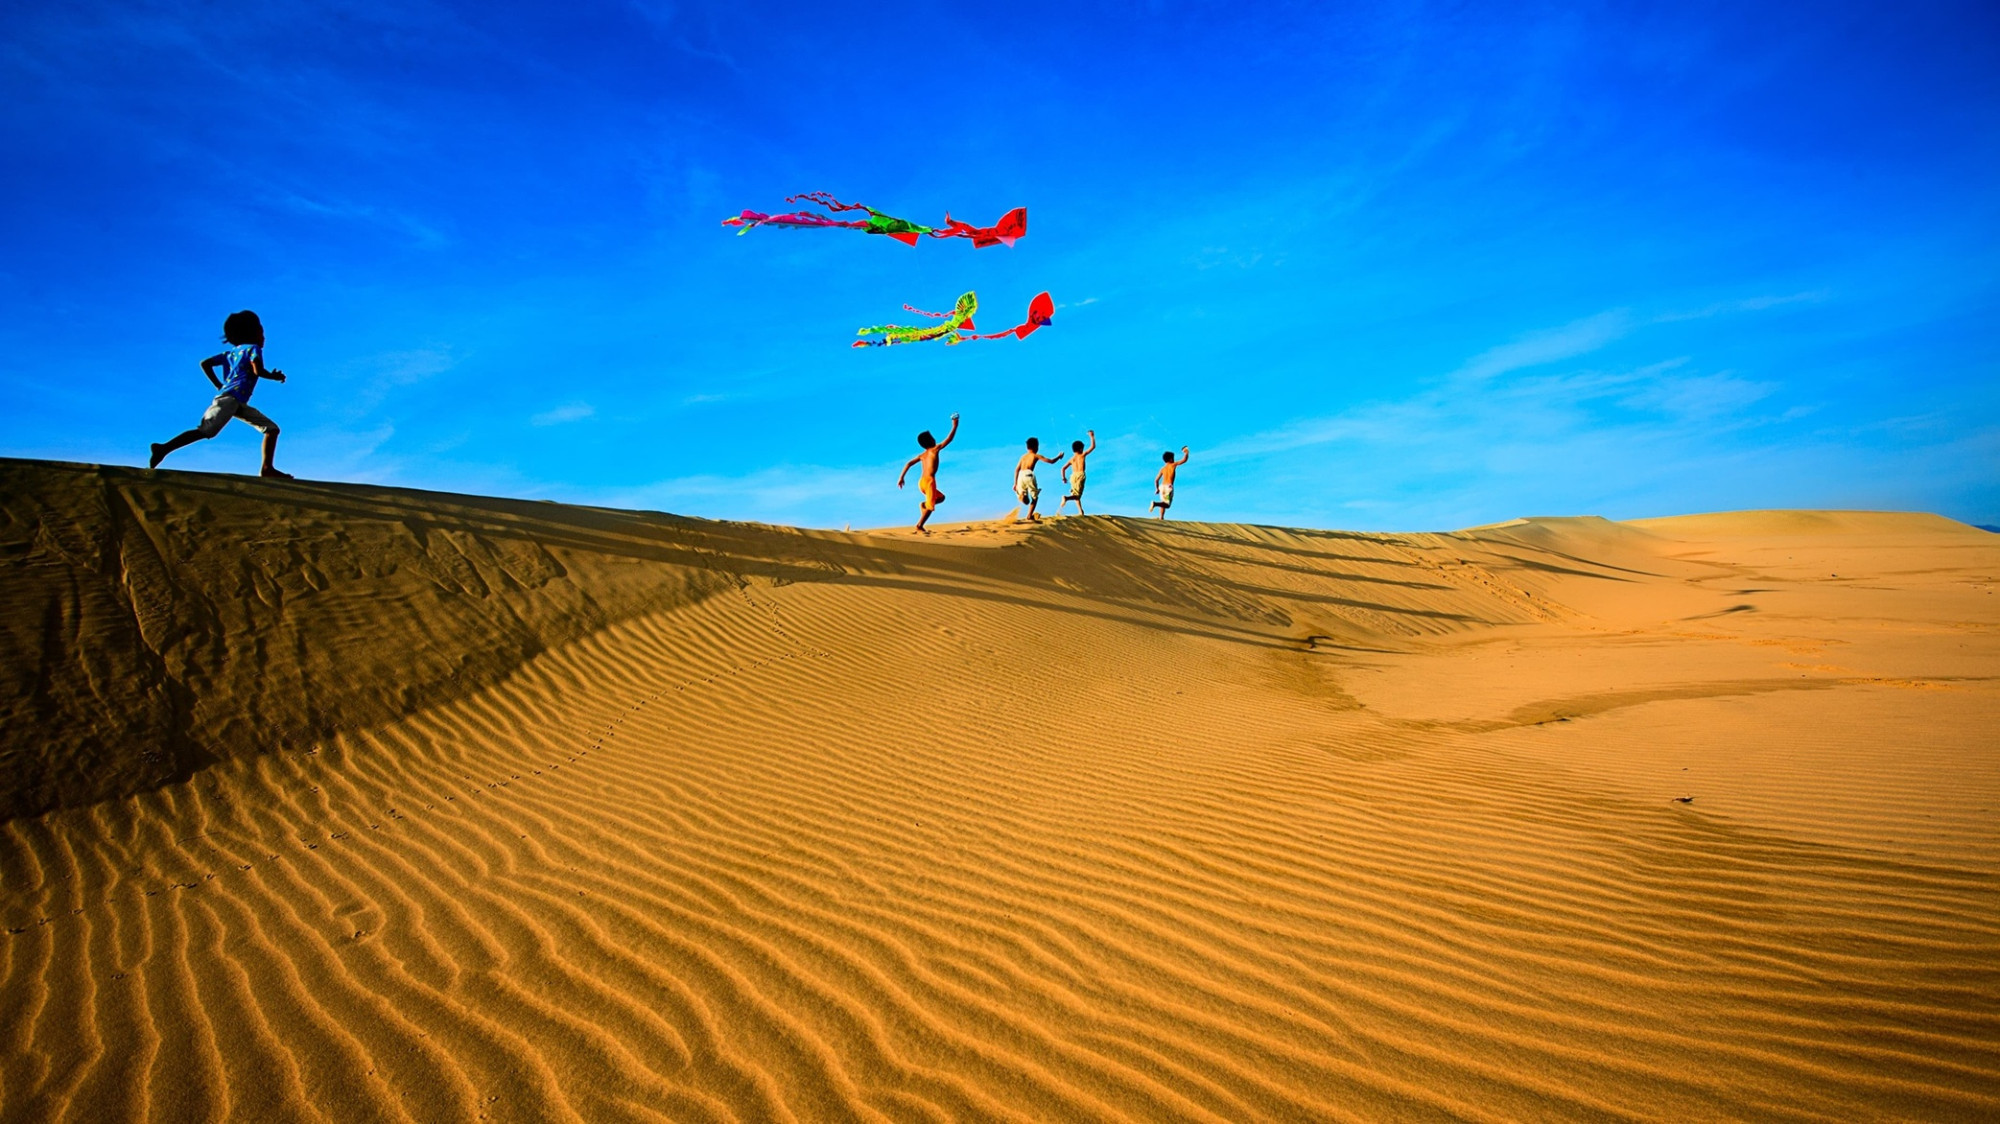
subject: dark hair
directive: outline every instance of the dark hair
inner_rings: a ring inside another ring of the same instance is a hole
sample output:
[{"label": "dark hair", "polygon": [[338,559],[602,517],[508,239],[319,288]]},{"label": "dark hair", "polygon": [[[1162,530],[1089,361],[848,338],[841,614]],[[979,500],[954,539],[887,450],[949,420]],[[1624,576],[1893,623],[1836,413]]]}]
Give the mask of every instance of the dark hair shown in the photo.
[{"label": "dark hair", "polygon": [[917,441],[920,446],[925,449],[930,449],[936,445],[936,440],[930,431],[926,430],[921,432],[917,436]]},{"label": "dark hair", "polygon": [[264,329],[257,314],[249,310],[243,310],[231,314],[224,320],[223,333],[225,341],[234,345],[251,344],[262,345],[264,338]]},{"label": "dark hair", "polygon": [[1074,440],[1072,443],[1072,449],[1074,452],[1081,453],[1084,449],[1084,442],[1080,440]]},{"label": "dark hair", "polygon": [[1029,437],[1026,441],[1026,447],[1030,452],[1038,451],[1039,447],[1039,442],[1037,437]]},{"label": "dark hair", "polygon": [[1171,451],[1163,452],[1163,461],[1170,463],[1174,461],[1174,456]]}]

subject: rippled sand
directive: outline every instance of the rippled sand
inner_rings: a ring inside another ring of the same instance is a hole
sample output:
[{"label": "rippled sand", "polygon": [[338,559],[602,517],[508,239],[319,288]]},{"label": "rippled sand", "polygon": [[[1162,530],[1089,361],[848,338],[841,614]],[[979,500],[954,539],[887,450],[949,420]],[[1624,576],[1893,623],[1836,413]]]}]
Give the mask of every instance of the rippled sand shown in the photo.
[{"label": "rippled sand", "polygon": [[1366,534],[1092,518],[908,532],[825,533],[396,490],[61,466],[0,461],[0,801],[0,1120],[688,1120],[1995,1119],[2000,1105],[2000,537],[1927,515],[1779,512],[1642,521],[1539,519],[1451,534]]}]

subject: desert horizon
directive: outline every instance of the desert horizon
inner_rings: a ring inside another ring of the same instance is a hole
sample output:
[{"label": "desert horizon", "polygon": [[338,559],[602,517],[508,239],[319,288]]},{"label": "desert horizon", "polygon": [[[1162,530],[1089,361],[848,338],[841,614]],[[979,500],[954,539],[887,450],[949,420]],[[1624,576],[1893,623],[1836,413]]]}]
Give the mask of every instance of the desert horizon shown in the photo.
[{"label": "desert horizon", "polygon": [[515,1120],[1987,1119],[2000,1112],[2000,604],[2000,537],[1932,514],[1750,510],[1630,521],[1544,516],[1452,532],[1367,533],[1097,516],[867,532],[817,531],[440,492],[0,459],[4,579],[0,861],[0,1119]]}]

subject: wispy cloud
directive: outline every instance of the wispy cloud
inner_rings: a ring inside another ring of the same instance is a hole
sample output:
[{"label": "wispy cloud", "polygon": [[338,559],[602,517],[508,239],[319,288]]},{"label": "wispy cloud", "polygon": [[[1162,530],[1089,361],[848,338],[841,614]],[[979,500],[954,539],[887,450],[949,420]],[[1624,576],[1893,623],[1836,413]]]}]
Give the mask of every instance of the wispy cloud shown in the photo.
[{"label": "wispy cloud", "polygon": [[1773,383],[1741,379],[1727,371],[1708,375],[1648,380],[1623,399],[1621,404],[1637,410],[1651,410],[1682,418],[1697,419],[1713,418],[1736,412],[1772,394],[1778,387]]},{"label": "wispy cloud", "polygon": [[339,398],[328,404],[332,413],[352,419],[358,419],[372,412],[396,391],[424,382],[457,366],[459,359],[450,347],[421,347],[363,355],[338,364],[329,373]]},{"label": "wispy cloud", "polygon": [[1785,295],[1767,295],[1716,303],[1692,310],[1666,312],[1642,318],[1625,308],[1611,309],[1554,328],[1538,330],[1475,355],[1447,377],[1452,379],[1485,380],[1517,370],[1549,364],[1593,352],[1647,326],[1764,310],[1785,305],[1823,300],[1828,295],[1824,289]]},{"label": "wispy cloud", "polygon": [[593,416],[595,412],[594,407],[587,403],[574,402],[535,415],[530,419],[532,424],[539,427],[569,423]]},{"label": "wispy cloud", "polygon": [[1649,325],[1764,308],[1818,298],[1818,293],[1723,302],[1691,313],[1671,313],[1642,319],[1624,308],[1608,310],[1553,328],[1536,331],[1476,354],[1424,390],[1400,401],[1369,404],[1329,417],[1303,419],[1218,445],[1208,456],[1222,462],[1252,460],[1299,449],[1342,442],[1431,451],[1449,460],[1452,447],[1494,450],[1526,439],[1553,439],[1582,432],[1608,433],[1636,427],[1689,424],[1716,426],[1772,394],[1775,384],[1739,378],[1730,372],[1681,373],[1691,362],[1685,355],[1626,369],[1586,369],[1511,378],[1507,376],[1586,355]]},{"label": "wispy cloud", "polygon": [[310,425],[287,431],[279,457],[283,467],[304,478],[344,480],[372,483],[394,483],[409,466],[406,457],[383,453],[383,449],[395,436],[396,428],[392,423],[357,429],[335,425]]},{"label": "wispy cloud", "polygon": [[1628,309],[1613,309],[1554,328],[1530,333],[1515,341],[1493,347],[1469,359],[1448,377],[1455,379],[1484,380],[1516,370],[1559,361],[1596,350],[1628,333],[1633,328],[1633,319]]},{"label": "wispy cloud", "polygon": [[629,5],[654,32],[661,39],[689,56],[717,63],[732,70],[740,70],[739,64],[733,56],[718,47],[698,45],[690,39],[688,32],[692,31],[711,42],[718,38],[711,21],[705,21],[709,25],[699,28],[691,27],[690,15],[708,15],[699,5],[692,14],[683,10],[683,6],[667,0],[629,0]]},{"label": "wispy cloud", "polygon": [[292,212],[372,225],[404,234],[414,244],[427,250],[449,245],[449,237],[437,229],[410,215],[394,209],[348,201],[322,201],[293,192],[286,192],[276,198],[277,205]]},{"label": "wispy cloud", "polygon": [[[1263,262],[1266,256],[1262,250],[1233,251],[1228,247],[1203,247],[1200,252],[1189,260],[1199,272],[1222,266],[1228,265],[1241,269],[1249,269]],[[1281,264],[1281,256],[1272,260],[1272,265]]]},{"label": "wispy cloud", "polygon": [[362,361],[372,369],[372,377],[375,382],[392,386],[405,386],[424,381],[456,366],[457,360],[449,348],[429,347],[380,353]]},{"label": "wispy cloud", "polygon": [[1734,313],[1758,311],[1791,304],[1824,301],[1830,293],[1823,289],[1784,295],[1766,295],[1732,301],[1714,303],[1694,310],[1664,313],[1653,318],[1649,323],[1666,323],[1707,318]]}]

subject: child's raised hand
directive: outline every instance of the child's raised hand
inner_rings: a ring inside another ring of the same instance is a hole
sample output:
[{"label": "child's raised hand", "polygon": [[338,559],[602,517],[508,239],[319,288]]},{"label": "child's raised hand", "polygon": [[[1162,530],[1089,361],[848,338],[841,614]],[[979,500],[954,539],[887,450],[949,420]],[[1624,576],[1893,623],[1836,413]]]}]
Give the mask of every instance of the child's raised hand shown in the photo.
[{"label": "child's raised hand", "polygon": [[267,377],[277,382],[282,383],[286,381],[286,376],[282,370],[272,370],[267,373]]}]

